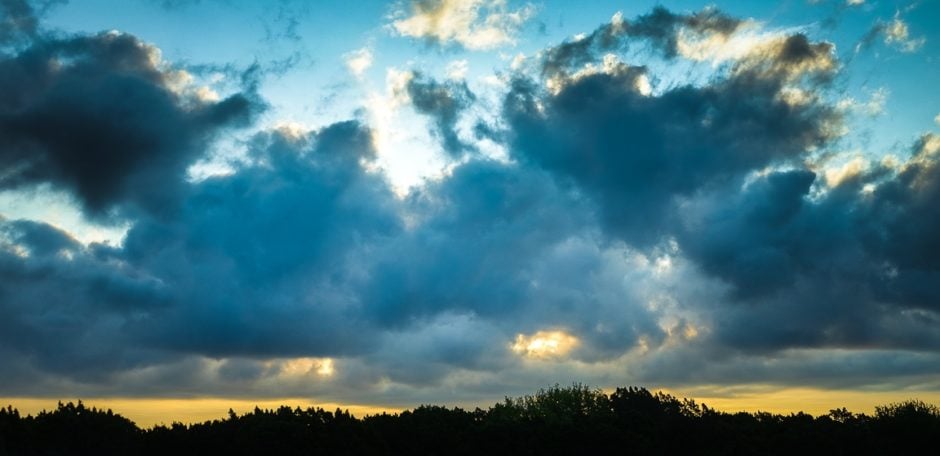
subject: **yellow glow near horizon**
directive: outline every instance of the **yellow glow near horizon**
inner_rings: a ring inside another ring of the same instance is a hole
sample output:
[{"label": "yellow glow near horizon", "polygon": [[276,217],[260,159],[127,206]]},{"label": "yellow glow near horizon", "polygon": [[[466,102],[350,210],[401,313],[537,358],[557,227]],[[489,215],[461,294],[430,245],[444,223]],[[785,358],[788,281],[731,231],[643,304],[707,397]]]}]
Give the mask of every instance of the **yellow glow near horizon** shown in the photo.
[{"label": "yellow glow near horizon", "polygon": [[[828,390],[809,388],[772,389],[768,386],[750,386],[746,387],[695,387],[687,389],[657,389],[680,398],[689,398],[717,410],[731,413],[740,411],[753,412],[759,411],[786,414],[802,411],[816,416],[826,414],[832,409],[846,407],[850,412],[872,414],[876,406],[899,402],[914,398],[940,405],[940,391],[918,390],[884,391]],[[204,398],[82,398],[83,403],[88,407],[109,409],[133,421],[144,429],[160,424],[170,424],[174,422],[193,423],[225,418],[230,408],[240,415],[252,411],[256,406],[265,409],[274,409],[283,405],[302,408],[319,407],[332,412],[340,408],[359,418],[384,412],[396,413],[419,406],[416,404],[400,407],[362,404],[342,404],[330,402],[316,402],[308,398],[247,399]],[[59,402],[78,401],[71,398],[60,399],[17,397],[0,397],[0,406],[12,405],[23,415],[34,415],[43,410],[54,410]],[[478,406],[485,409],[500,401],[500,396],[474,403],[440,404],[471,409]],[[605,390],[608,394],[613,390]]]},{"label": "yellow glow near horizon", "polygon": [[910,399],[918,399],[940,405],[940,391],[920,390],[876,391],[844,390],[828,390],[812,388],[792,388],[774,389],[768,386],[752,386],[744,388],[718,388],[662,389],[662,391],[677,397],[694,399],[698,404],[705,404],[714,409],[730,413],[742,411],[751,413],[760,411],[783,414],[803,412],[818,416],[827,414],[830,410],[843,407],[854,413],[873,414],[876,406],[900,402]]},{"label": "yellow glow near horizon", "polygon": [[545,359],[559,357],[566,355],[570,350],[576,346],[579,342],[577,338],[562,331],[555,330],[553,331],[539,331],[531,335],[518,334],[514,342],[511,347],[512,351],[518,354],[529,358],[540,359]]}]

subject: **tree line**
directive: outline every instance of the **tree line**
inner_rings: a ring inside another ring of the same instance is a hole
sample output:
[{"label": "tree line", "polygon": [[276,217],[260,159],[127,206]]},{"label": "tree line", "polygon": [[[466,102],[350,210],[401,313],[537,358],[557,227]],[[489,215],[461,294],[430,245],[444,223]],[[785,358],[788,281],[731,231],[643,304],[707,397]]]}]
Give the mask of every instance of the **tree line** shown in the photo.
[{"label": "tree line", "polygon": [[506,399],[486,409],[467,410],[426,404],[397,414],[386,413],[358,418],[343,410],[328,411],[318,407],[259,409],[240,415],[230,410],[226,418],[192,424],[175,423],[142,429],[117,413],[70,402],[32,416],[23,416],[13,407],[0,408],[0,455],[211,455],[418,454],[463,455],[492,454],[536,455],[551,454],[822,454],[833,455],[896,454],[934,454],[940,450],[940,409],[933,404],[912,400],[877,407],[873,416],[836,408],[825,415],[722,412],[691,400],[637,387],[619,388],[610,394],[579,384],[546,388],[532,395]]}]

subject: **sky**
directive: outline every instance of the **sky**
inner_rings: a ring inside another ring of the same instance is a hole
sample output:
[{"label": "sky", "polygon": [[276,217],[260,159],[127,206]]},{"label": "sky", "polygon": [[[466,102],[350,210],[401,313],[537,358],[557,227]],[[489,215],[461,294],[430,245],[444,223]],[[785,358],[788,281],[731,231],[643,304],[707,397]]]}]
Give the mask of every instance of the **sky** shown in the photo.
[{"label": "sky", "polygon": [[860,410],[913,397],[940,402],[940,90],[940,2],[852,0],[758,2],[495,0],[306,1],[186,0],[0,0],[0,365],[0,402],[38,409],[63,399],[91,398],[145,424],[221,417],[231,404],[334,404],[365,413],[433,404],[480,406],[556,384],[581,383],[604,389],[638,384],[734,409],[816,412],[844,406]]}]

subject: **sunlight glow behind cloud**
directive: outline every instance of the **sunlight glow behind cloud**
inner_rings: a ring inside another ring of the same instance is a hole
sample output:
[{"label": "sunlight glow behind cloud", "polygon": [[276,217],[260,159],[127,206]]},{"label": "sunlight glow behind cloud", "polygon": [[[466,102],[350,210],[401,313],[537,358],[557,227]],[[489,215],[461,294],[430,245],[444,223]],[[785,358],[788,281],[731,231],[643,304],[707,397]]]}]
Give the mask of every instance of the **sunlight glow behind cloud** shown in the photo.
[{"label": "sunlight glow behind cloud", "polygon": [[518,334],[511,346],[512,351],[521,356],[533,359],[543,360],[561,358],[568,354],[580,342],[577,338],[561,330],[542,330],[530,335]]}]

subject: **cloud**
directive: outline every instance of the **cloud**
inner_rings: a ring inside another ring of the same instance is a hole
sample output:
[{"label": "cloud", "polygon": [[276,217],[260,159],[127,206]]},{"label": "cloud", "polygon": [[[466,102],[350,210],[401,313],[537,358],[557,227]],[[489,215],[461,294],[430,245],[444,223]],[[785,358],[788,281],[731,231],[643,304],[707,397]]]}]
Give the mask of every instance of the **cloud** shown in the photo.
[{"label": "cloud", "polygon": [[870,93],[872,94],[867,102],[860,102],[850,97],[840,101],[837,105],[838,108],[848,111],[860,113],[871,117],[875,117],[884,113],[884,108],[890,93],[886,88],[882,87]]},{"label": "cloud", "polygon": [[935,247],[937,236],[930,231],[938,223],[926,208],[937,203],[937,157],[928,151],[936,148],[936,138],[930,134],[919,141],[911,157],[900,166],[858,164],[829,184],[833,187],[812,197],[813,187],[819,185],[815,173],[802,169],[771,172],[745,184],[742,192],[740,181],[702,193],[683,202],[685,230],[677,237],[685,255],[700,266],[704,272],[732,285],[730,298],[744,306],[727,305],[712,310],[719,325],[713,333],[723,345],[749,350],[833,347],[854,348],[875,347],[914,350],[935,349],[940,341],[930,328],[938,319],[936,288],[927,286],[940,272],[935,260],[924,252]]},{"label": "cloud", "polygon": [[926,42],[925,38],[916,38],[910,37],[907,24],[896,15],[891,21],[884,25],[883,32],[886,44],[896,46],[904,52],[915,52]]},{"label": "cloud", "polygon": [[189,188],[177,217],[140,219],[128,232],[123,246],[83,245],[47,225],[31,222],[5,221],[1,310],[5,317],[4,347],[34,355],[39,368],[53,370],[70,379],[94,374],[105,377],[114,372],[175,358],[171,353],[196,353],[215,356],[234,354],[283,356],[352,353],[374,342],[350,330],[348,306],[354,305],[340,285],[350,271],[347,257],[379,237],[395,233],[398,223],[389,189],[380,178],[367,174],[358,163],[373,154],[367,132],[352,122],[333,125],[314,134],[295,137],[279,132],[259,135],[252,143],[256,162],[233,175],[209,178]]},{"label": "cloud", "polygon": [[469,63],[465,58],[460,60],[456,60],[449,62],[446,68],[447,78],[454,80],[462,80],[466,78],[466,75],[469,69]]},{"label": "cloud", "polygon": [[891,46],[905,53],[912,53],[918,51],[926,42],[926,38],[922,37],[911,37],[907,23],[902,20],[899,12],[889,21],[885,22],[881,20],[875,23],[861,39],[855,48],[856,52],[869,48],[879,37],[882,37],[886,45]]},{"label": "cloud", "polygon": [[445,152],[454,157],[458,157],[464,153],[474,150],[472,146],[460,139],[456,129],[460,114],[474,102],[476,97],[470,90],[465,81],[451,80],[443,82],[439,82],[418,72],[412,72],[406,75],[407,81],[399,90],[398,96],[407,100],[413,106],[416,111],[433,119],[436,135],[441,142]]},{"label": "cloud", "polygon": [[370,68],[373,62],[373,55],[371,50],[367,48],[363,48],[347,54],[344,57],[347,68],[355,77],[362,77],[366,70]]},{"label": "cloud", "polygon": [[40,32],[39,27],[39,20],[42,14],[61,0],[49,0],[33,2],[26,0],[1,0],[0,5],[0,50],[4,50],[4,47],[21,45],[35,39]]},{"label": "cloud", "polygon": [[715,9],[706,9],[690,15],[675,14],[662,7],[656,7],[651,13],[640,16],[632,21],[625,20],[621,13],[614,14],[609,23],[600,26],[588,35],[579,36],[543,51],[541,66],[543,76],[550,77],[572,72],[595,60],[606,52],[622,52],[633,46],[651,46],[668,57],[675,57],[680,49],[680,33],[692,33],[699,37],[713,37],[717,38],[731,36],[744,22],[728,16]]},{"label": "cloud", "polygon": [[0,58],[0,165],[6,170],[0,183],[5,190],[45,183],[73,192],[90,214],[101,216],[120,202],[130,202],[148,211],[166,211],[173,205],[177,190],[168,184],[178,181],[194,158],[202,154],[210,140],[224,128],[245,124],[260,107],[252,93],[237,93],[219,101],[184,93],[186,73],[172,69],[161,61],[158,50],[130,35],[114,32],[95,35],[42,40],[16,54]]},{"label": "cloud", "polygon": [[517,31],[536,12],[531,4],[515,10],[509,9],[505,0],[410,0],[410,12],[400,11],[399,16],[411,15],[394,21],[391,25],[396,32],[403,36],[426,39],[430,42],[443,45],[454,43],[471,50],[486,50],[514,43]]},{"label": "cloud", "polygon": [[371,339],[343,330],[345,318],[356,318],[350,307],[357,304],[344,283],[356,277],[355,254],[401,229],[394,198],[381,176],[368,174],[359,162],[375,157],[368,131],[353,121],[331,125],[315,133],[296,135],[281,131],[259,134],[252,142],[254,164],[231,175],[207,179],[192,188],[179,218],[165,222],[158,219],[139,222],[128,232],[121,257],[173,284],[176,306],[166,313],[152,316],[154,323],[139,331],[143,338],[167,348],[210,354],[301,354],[306,355],[341,354],[369,344]]},{"label": "cloud", "polygon": [[[821,104],[793,105],[785,101],[784,90],[794,84],[823,84],[834,69],[828,44],[810,44],[802,34],[780,39],[774,46],[763,48],[732,66],[729,76],[703,87],[682,86],[653,97],[641,90],[640,78],[646,77],[648,69],[616,62],[607,72],[576,74],[560,82],[560,91],[544,91],[536,82],[525,78],[516,79],[503,107],[511,149],[517,158],[550,171],[576,184],[598,202],[605,224],[621,238],[635,245],[652,245],[668,234],[662,229],[677,222],[677,198],[774,163],[798,160],[807,149],[823,145],[832,138],[831,125],[840,121],[838,112]],[[544,67],[553,75],[559,65],[558,52],[546,51]],[[588,61],[599,58],[589,47],[583,55],[567,54],[566,61]]]}]

